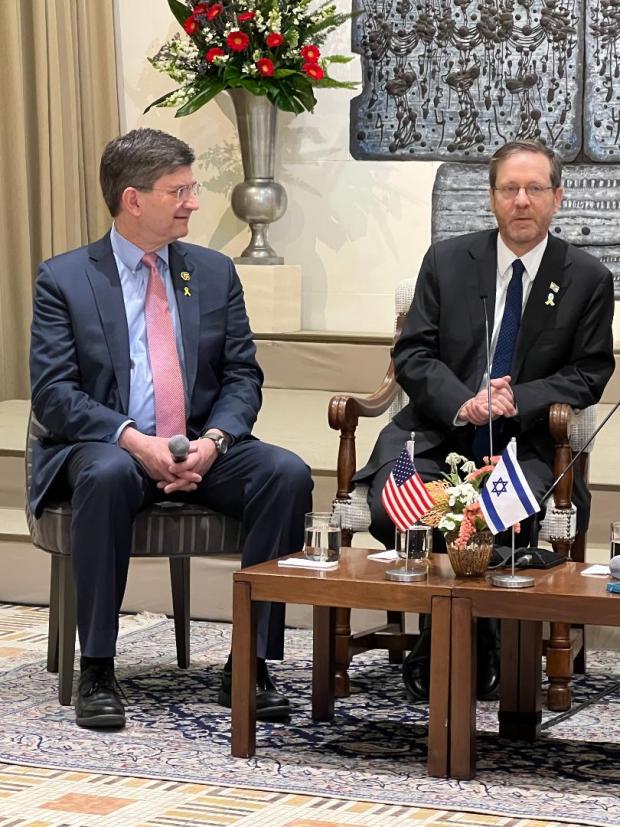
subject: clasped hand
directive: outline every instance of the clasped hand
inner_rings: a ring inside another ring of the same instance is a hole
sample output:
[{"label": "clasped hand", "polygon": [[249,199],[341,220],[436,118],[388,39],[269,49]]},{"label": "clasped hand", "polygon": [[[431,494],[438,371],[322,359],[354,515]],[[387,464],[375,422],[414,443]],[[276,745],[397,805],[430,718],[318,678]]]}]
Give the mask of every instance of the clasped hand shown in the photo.
[{"label": "clasped hand", "polygon": [[[490,384],[491,390],[491,418],[494,420],[500,417],[512,417],[517,414],[510,376],[499,377],[491,380]],[[459,420],[479,426],[486,424],[489,419],[489,407],[488,390],[486,386],[473,397],[463,404],[458,415]]]},{"label": "clasped hand", "polygon": [[129,426],[122,432],[118,445],[128,451],[145,470],[151,479],[157,481],[157,487],[167,494],[194,491],[217,457],[217,448],[212,440],[196,440],[191,442],[187,458],[181,462],[175,462],[168,447],[168,438],[146,435]]}]

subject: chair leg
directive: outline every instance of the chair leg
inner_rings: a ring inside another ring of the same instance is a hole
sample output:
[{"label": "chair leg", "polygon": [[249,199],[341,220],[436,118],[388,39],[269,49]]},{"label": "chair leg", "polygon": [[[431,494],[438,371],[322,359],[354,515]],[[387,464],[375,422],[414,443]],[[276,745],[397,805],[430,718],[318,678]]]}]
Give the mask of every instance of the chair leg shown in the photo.
[{"label": "chair leg", "polygon": [[351,612],[351,608],[336,608],[335,613],[335,697],[340,698],[348,697],[350,693],[350,682],[348,672],[351,658],[350,647],[351,625],[350,627]]},{"label": "chair leg", "polygon": [[56,555],[51,555],[50,584],[49,612],[48,629],[47,662],[47,671],[51,673],[58,673],[59,643],[59,589],[60,567],[60,558]]},{"label": "chair leg", "polygon": [[170,557],[170,569],[173,609],[178,667],[182,669],[188,668],[190,661],[190,557]]},{"label": "chair leg", "polygon": [[59,701],[61,705],[71,705],[75,651],[76,621],[77,617],[75,588],[70,557],[58,556],[58,620],[59,690]]},{"label": "chair leg", "polygon": [[550,627],[550,636],[547,647],[547,663],[546,668],[549,684],[547,699],[547,705],[550,710],[557,711],[565,711],[571,708],[571,692],[570,683],[572,675],[572,650],[570,636],[570,625],[566,623],[551,622]]},{"label": "chair leg", "polygon": [[[394,611],[387,611],[387,621],[389,625],[393,624],[397,626],[400,634],[405,633],[405,613]],[[402,664],[404,659],[404,651],[401,649],[389,649],[389,662],[395,664]]]}]

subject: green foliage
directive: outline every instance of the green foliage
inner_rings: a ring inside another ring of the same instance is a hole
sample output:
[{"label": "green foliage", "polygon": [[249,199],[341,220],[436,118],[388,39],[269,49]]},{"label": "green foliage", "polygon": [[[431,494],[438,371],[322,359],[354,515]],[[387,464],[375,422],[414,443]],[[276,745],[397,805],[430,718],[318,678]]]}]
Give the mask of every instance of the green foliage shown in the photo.
[{"label": "green foliage", "polygon": [[[154,107],[177,107],[175,115],[181,117],[195,112],[223,90],[243,87],[257,96],[265,96],[279,109],[297,114],[304,111],[313,111],[316,104],[314,87],[327,88],[356,89],[357,83],[336,80],[327,73],[329,64],[346,64],[353,58],[345,55],[320,55],[318,48],[330,33],[350,19],[351,15],[337,12],[335,6],[328,0],[310,12],[310,0],[214,0],[210,3],[176,0],[168,0],[171,12],[185,32],[170,39],[149,61],[157,69],[169,75],[179,86],[150,104],[144,112]],[[274,34],[283,36],[282,44],[268,46],[268,38]]]}]

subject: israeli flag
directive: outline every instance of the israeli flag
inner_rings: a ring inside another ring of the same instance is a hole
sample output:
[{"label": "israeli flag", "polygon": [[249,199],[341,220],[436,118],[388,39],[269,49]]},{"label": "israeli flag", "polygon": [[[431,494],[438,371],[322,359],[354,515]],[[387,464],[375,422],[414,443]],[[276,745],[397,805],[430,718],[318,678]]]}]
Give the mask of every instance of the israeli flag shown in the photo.
[{"label": "israeli flag", "polygon": [[480,498],[480,506],[491,532],[495,535],[511,527],[525,518],[538,512],[540,508],[526,480],[522,470],[517,461],[516,454],[516,443],[513,438],[502,454],[498,463],[487,481]]}]

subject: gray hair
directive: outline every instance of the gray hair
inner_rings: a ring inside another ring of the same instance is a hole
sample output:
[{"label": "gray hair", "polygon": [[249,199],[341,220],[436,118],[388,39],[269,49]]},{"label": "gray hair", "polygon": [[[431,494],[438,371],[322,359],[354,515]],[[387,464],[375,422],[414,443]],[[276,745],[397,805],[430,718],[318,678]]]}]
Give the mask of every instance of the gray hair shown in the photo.
[{"label": "gray hair", "polygon": [[543,155],[548,158],[550,165],[550,183],[553,188],[561,187],[562,161],[558,155],[541,141],[535,140],[516,140],[505,144],[496,151],[489,162],[489,184],[492,190],[496,183],[499,164],[508,157],[521,152],[529,152]]},{"label": "gray hair", "polygon": [[187,143],[163,131],[147,128],[139,128],[131,131],[114,139],[107,144],[102,155],[100,165],[100,183],[104,199],[112,217],[117,216],[120,211],[122,194],[127,187],[148,190],[163,175],[168,174],[180,167],[191,165],[195,159],[195,153]]}]

